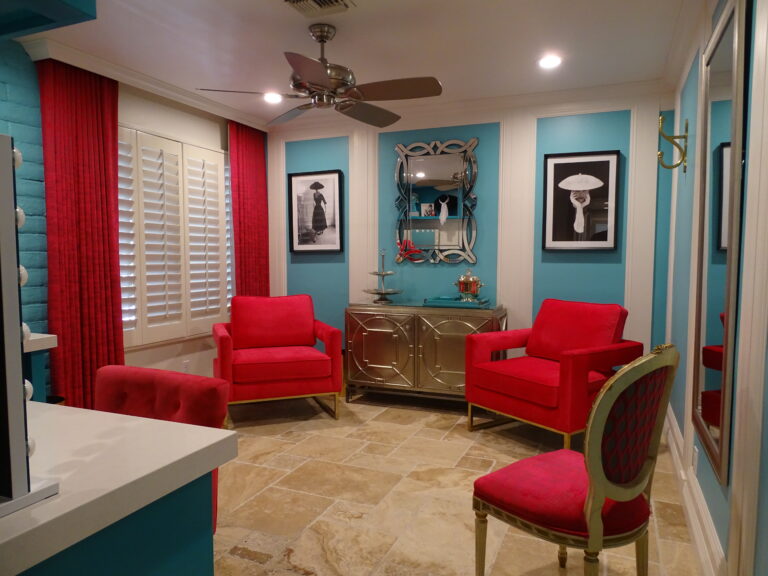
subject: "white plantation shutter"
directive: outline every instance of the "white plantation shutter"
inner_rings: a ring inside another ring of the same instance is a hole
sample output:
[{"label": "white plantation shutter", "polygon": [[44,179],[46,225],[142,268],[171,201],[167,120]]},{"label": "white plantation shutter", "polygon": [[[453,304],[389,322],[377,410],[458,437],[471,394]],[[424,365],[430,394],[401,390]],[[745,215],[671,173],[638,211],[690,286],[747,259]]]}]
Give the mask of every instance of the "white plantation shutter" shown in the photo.
[{"label": "white plantation shutter", "polygon": [[183,312],[184,300],[184,248],[182,244],[182,217],[183,211],[181,191],[181,143],[138,132],[138,165],[142,207],[143,224],[142,228],[143,262],[144,313],[142,319],[143,343],[153,342],[187,335]]},{"label": "white plantation shutter", "polygon": [[224,154],[184,144],[183,148],[184,156],[186,204],[186,242],[188,262],[188,301],[189,311],[188,334],[210,333],[212,323],[226,320],[227,305],[226,292],[226,239],[225,235],[226,215],[225,205]]},{"label": "white plantation shutter", "polygon": [[227,309],[229,312],[231,305],[231,300],[234,294],[233,284],[234,278],[233,242],[232,227],[232,206],[231,183],[231,173],[229,159],[229,154],[225,155],[225,201],[226,229],[226,289]]},{"label": "white plantation shutter", "polygon": [[118,133],[118,199],[119,221],[119,253],[123,327],[125,346],[140,344],[140,336],[138,328],[138,261],[140,254],[137,238],[138,234],[137,223],[140,211],[136,189],[136,131],[120,127]]}]

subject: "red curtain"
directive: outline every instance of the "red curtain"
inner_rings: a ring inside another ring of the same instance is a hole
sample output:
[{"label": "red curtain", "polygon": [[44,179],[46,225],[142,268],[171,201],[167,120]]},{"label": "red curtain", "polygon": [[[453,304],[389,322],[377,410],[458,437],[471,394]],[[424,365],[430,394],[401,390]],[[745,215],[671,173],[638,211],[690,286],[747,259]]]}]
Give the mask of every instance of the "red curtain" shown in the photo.
[{"label": "red curtain", "polygon": [[237,295],[254,296],[269,296],[269,235],[266,172],[265,133],[229,120],[229,149],[231,178],[235,281],[235,291]]},{"label": "red curtain", "polygon": [[48,248],[48,329],[58,337],[58,345],[51,354],[51,379],[54,393],[64,397],[68,405],[89,408],[93,407],[93,383],[96,370],[105,364],[124,364],[118,242],[117,169],[117,82],[53,60],[44,60],[37,63],[40,91],[46,200]]}]

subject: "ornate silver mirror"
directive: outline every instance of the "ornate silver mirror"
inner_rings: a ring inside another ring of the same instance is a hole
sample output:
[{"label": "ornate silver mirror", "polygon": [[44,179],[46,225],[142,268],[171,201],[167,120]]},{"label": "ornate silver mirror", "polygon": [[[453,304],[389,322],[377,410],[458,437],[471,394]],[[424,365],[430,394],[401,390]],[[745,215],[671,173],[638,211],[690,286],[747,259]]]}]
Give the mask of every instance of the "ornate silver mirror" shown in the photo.
[{"label": "ornate silver mirror", "polygon": [[734,362],[734,338],[737,313],[741,229],[743,104],[742,99],[744,66],[743,45],[744,16],[743,3],[733,0],[728,2],[716,25],[703,57],[702,80],[702,123],[700,131],[703,148],[701,167],[701,192],[699,210],[699,234],[698,241],[699,263],[696,342],[697,360],[694,365],[692,418],[704,449],[720,482],[727,485],[728,478]]},{"label": "ornate silver mirror", "polygon": [[397,262],[408,260],[418,263],[423,262],[476,263],[476,257],[473,251],[477,230],[474,212],[477,200],[473,190],[477,175],[477,162],[474,150],[478,143],[477,137],[468,141],[450,140],[445,142],[415,143],[406,146],[399,143],[396,147],[398,158],[395,171],[398,194],[396,205],[399,214],[396,235],[398,249]]}]

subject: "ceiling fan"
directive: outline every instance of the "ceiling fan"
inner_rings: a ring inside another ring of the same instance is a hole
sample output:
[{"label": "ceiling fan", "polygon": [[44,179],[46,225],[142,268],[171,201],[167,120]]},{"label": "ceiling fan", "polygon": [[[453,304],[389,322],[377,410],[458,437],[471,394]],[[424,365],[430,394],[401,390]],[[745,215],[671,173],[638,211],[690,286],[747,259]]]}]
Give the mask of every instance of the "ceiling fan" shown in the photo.
[{"label": "ceiling fan", "polygon": [[[344,66],[328,62],[324,53],[325,44],[335,36],[336,29],[333,25],[318,23],[309,26],[310,36],[321,45],[320,60],[314,59],[292,52],[286,52],[285,56],[293,70],[290,83],[295,94],[281,94],[283,98],[309,99],[309,102],[300,105],[271,120],[269,125],[286,122],[313,108],[333,108],[337,111],[356,120],[381,128],[388,126],[399,120],[400,116],[380,107],[367,103],[373,101],[409,99],[436,96],[442,94],[442,86],[435,77],[419,77],[396,79],[357,85],[352,70]],[[264,94],[264,92],[199,88],[204,91],[251,94]]]}]

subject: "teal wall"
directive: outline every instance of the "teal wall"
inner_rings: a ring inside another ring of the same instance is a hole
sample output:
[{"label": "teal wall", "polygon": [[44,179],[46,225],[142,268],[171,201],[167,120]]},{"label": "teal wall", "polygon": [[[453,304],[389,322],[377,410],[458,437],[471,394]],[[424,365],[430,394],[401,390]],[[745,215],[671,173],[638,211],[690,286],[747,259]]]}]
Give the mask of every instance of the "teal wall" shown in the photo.
[{"label": "teal wall", "polygon": [[[534,316],[542,301],[547,298],[601,302],[624,303],[626,234],[627,176],[630,142],[631,114],[628,110],[612,112],[545,118],[539,119],[537,125],[536,157],[537,161],[534,236],[534,259],[533,310]],[[542,246],[543,213],[544,203],[544,154],[571,153],[620,150],[617,195],[616,250],[570,251],[543,251]]]},{"label": "teal wall", "polygon": [[[656,203],[654,265],[651,343],[652,347],[666,342],[666,330],[669,262],[670,223],[672,199],[672,179],[674,171],[659,167],[657,173],[657,199]],[[659,148],[664,154],[665,161],[672,159],[673,147],[670,143],[659,136]],[[674,111],[663,111],[664,125],[667,129],[674,126],[675,118]]]},{"label": "teal wall", "polygon": [[16,173],[17,204],[26,212],[26,223],[19,233],[20,263],[26,267],[29,273],[29,282],[21,289],[22,317],[34,332],[47,332],[47,252],[42,141],[39,93],[35,66],[21,46],[14,41],[0,41],[0,133],[8,134],[13,137],[15,147],[22,151],[24,162]]},{"label": "teal wall", "polygon": [[683,429],[687,416],[685,412],[685,377],[687,368],[688,316],[691,277],[690,272],[690,263],[693,256],[692,243],[694,185],[697,166],[696,162],[698,102],[699,72],[700,55],[697,54],[693,60],[680,97],[680,126],[688,119],[689,126],[688,151],[688,165],[686,173],[680,168],[675,170],[677,181],[677,200],[674,224],[675,238],[672,248],[674,259],[674,267],[672,279],[671,342],[679,348],[680,360],[675,383],[669,400],[679,427]]},{"label": "teal wall", "polygon": [[[289,253],[287,269],[287,294],[310,294],[313,299],[316,318],[341,330],[344,330],[344,311],[349,301],[349,267],[348,262],[349,230],[349,154],[347,137],[323,139],[289,142],[285,146],[286,180],[287,174],[306,172],[333,170],[341,170],[343,174],[343,196],[342,219],[344,223],[343,248],[342,253],[314,254]],[[288,198],[286,197],[284,207],[288,216]],[[290,247],[290,238],[286,237],[287,243]],[[357,191],[357,193],[368,193],[368,191]],[[285,190],[289,189],[287,180]]]},{"label": "teal wall", "polygon": [[[385,133],[379,135],[379,248],[386,250],[385,267],[397,273],[386,284],[402,289],[403,293],[391,299],[400,303],[421,303],[426,297],[458,295],[454,282],[469,266],[485,285],[480,292],[480,296],[489,298],[494,305],[497,281],[500,127],[498,123],[485,124]],[[409,145],[418,142],[444,141],[454,139],[465,141],[477,136],[479,142],[475,150],[478,166],[478,175],[474,190],[477,196],[476,216],[478,233],[474,251],[477,257],[477,263],[472,265],[466,263],[452,264],[441,262],[434,264],[429,262],[415,263],[406,260],[398,264],[393,261],[397,252],[396,235],[398,214],[395,204],[398,194],[394,176],[397,159],[396,144]]]},{"label": "teal wall", "polygon": [[[29,273],[28,283],[21,288],[22,320],[28,324],[32,332],[47,333],[47,250],[46,217],[40,105],[36,67],[19,43],[8,40],[0,40],[0,132],[14,137],[14,146],[23,153],[23,164],[16,171],[16,187],[17,203],[26,213],[26,223],[18,232],[19,260]],[[49,384],[48,355],[46,351],[24,356],[24,376],[32,382],[35,388],[33,399],[37,401],[45,401]]]},{"label": "teal wall", "polygon": [[211,475],[207,474],[199,478],[29,569],[21,573],[22,576],[72,576],[95,575],[124,576],[166,576],[170,575],[201,576],[213,576],[212,500]]}]

